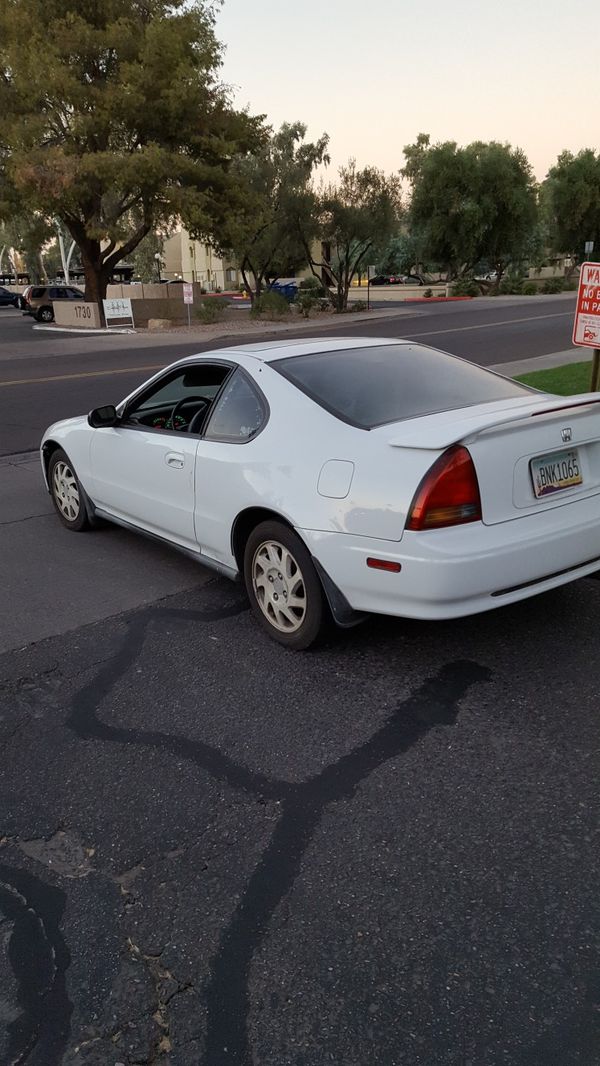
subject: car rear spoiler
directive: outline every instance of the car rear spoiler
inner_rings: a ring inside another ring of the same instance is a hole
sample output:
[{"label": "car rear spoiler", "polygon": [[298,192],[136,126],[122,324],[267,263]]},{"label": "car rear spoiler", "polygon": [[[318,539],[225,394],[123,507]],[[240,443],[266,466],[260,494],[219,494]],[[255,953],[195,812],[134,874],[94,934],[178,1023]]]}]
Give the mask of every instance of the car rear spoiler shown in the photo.
[{"label": "car rear spoiler", "polygon": [[485,414],[479,413],[470,417],[466,415],[448,425],[444,423],[426,426],[422,424],[407,422],[404,428],[388,441],[392,447],[440,451],[458,442],[468,443],[474,437],[487,430],[507,427],[516,422],[523,422],[532,417],[572,411],[579,407],[587,407],[600,403],[600,393],[589,393],[570,397],[557,397],[525,407],[520,407],[510,413],[506,411]]}]

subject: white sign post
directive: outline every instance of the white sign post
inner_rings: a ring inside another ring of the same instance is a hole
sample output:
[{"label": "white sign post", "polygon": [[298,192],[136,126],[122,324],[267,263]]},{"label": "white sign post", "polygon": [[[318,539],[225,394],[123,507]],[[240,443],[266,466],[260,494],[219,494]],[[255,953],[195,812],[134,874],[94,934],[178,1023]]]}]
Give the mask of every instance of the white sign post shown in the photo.
[{"label": "white sign post", "polygon": [[[132,303],[130,298],[111,298],[103,300],[103,307],[106,324],[107,329],[113,328],[117,328],[114,323],[117,322],[117,325],[124,326],[124,320],[129,320],[128,324],[133,329],[135,328],[132,308]],[[110,322],[113,323],[111,328]]]},{"label": "white sign post", "polygon": [[188,327],[189,329],[191,324],[190,319],[190,307],[193,303],[193,285],[190,283],[185,283],[182,285],[183,291],[183,296],[184,304],[187,305]]},{"label": "white sign post", "polygon": [[573,345],[589,347],[593,349],[592,372],[590,387],[590,391],[598,391],[600,371],[600,263],[584,262],[581,267],[573,333]]}]

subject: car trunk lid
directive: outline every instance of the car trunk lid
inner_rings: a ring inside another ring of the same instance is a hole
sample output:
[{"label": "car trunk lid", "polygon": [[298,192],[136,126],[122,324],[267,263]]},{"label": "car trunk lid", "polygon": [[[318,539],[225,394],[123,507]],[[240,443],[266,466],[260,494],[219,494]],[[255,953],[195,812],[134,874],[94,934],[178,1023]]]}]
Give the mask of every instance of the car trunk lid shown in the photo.
[{"label": "car trunk lid", "polygon": [[534,395],[506,404],[483,405],[395,425],[388,439],[391,447],[424,449],[439,452],[459,443],[467,447],[473,459],[480,488],[483,523],[491,525],[561,506],[571,501],[600,492],[600,395],[593,393],[570,397],[550,397],[544,394]]}]

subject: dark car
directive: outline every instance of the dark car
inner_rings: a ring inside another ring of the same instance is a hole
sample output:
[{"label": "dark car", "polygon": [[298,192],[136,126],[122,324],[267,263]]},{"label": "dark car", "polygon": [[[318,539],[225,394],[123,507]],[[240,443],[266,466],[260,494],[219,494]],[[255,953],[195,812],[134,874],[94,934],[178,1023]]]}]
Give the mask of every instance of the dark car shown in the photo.
[{"label": "dark car", "polygon": [[400,284],[401,280],[399,276],[380,274],[369,279],[369,285],[387,285]]},{"label": "dark car", "polygon": [[18,306],[18,298],[17,294],[11,292],[4,287],[0,287],[0,307],[5,307],[9,306],[16,307]]},{"label": "dark car", "polygon": [[49,286],[33,285],[24,290],[23,297],[25,303],[24,314],[32,315],[37,321],[50,322],[54,320],[53,302],[68,300],[84,300],[84,293],[72,286],[58,285]]}]

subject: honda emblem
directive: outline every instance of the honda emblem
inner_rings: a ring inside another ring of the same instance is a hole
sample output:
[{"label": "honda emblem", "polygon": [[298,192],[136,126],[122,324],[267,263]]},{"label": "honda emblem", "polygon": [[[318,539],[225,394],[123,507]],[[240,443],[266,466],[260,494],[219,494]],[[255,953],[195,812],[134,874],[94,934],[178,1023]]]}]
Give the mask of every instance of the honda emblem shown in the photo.
[{"label": "honda emblem", "polygon": [[572,430],[570,427],[566,427],[561,430],[561,437],[563,442],[566,443],[570,442],[572,439]]}]

